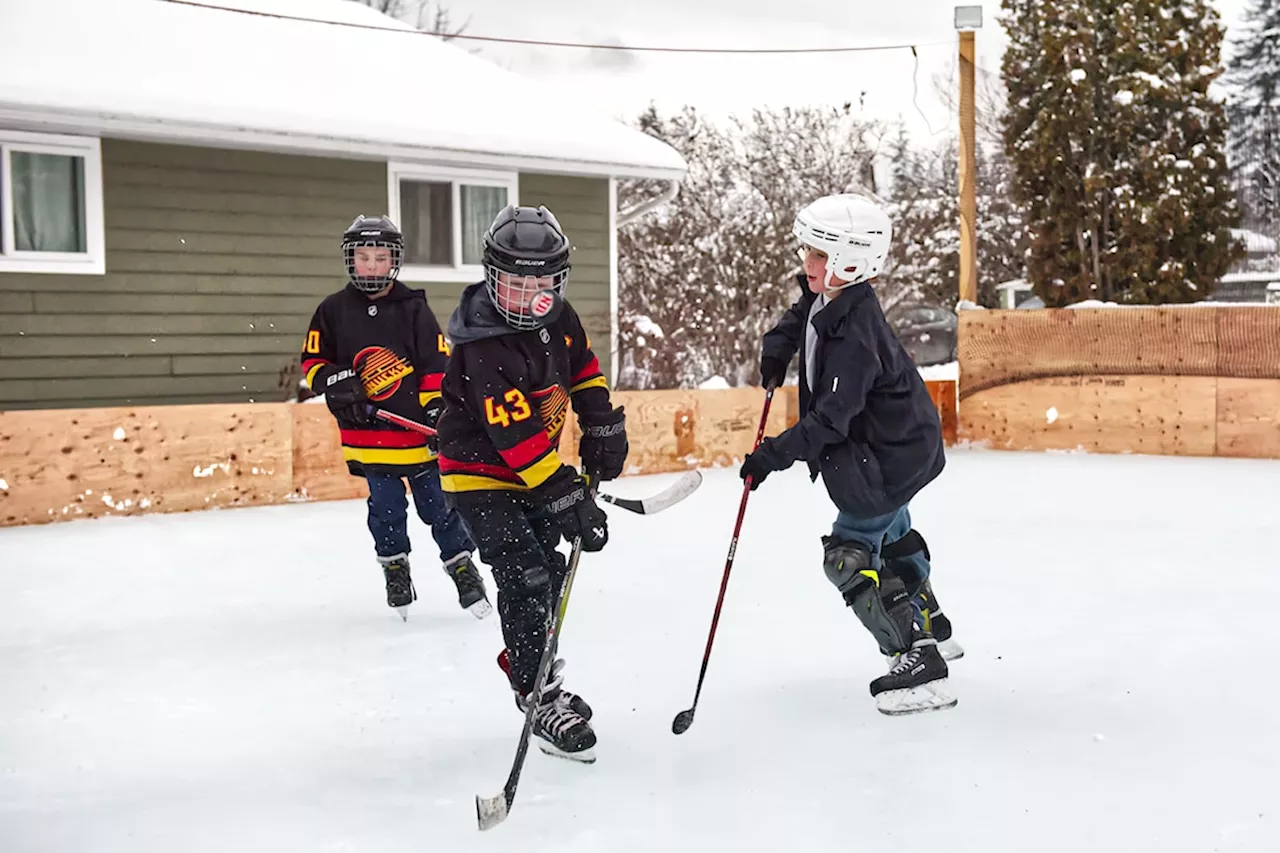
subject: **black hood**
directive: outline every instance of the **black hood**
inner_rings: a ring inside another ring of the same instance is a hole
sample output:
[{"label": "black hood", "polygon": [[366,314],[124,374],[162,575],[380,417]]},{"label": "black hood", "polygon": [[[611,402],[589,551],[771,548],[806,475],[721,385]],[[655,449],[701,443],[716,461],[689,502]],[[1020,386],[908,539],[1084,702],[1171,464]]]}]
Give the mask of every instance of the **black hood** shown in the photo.
[{"label": "black hood", "polygon": [[449,318],[447,333],[450,342],[454,346],[472,341],[520,333],[522,330],[516,329],[506,323],[492,303],[485,282],[478,282],[467,287],[463,292],[458,305]]}]

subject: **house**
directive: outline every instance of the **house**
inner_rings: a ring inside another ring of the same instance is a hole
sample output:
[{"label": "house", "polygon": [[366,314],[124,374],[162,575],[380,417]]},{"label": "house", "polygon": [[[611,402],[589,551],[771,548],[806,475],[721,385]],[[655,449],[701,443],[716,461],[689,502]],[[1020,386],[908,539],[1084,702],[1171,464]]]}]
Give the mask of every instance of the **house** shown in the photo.
[{"label": "house", "polygon": [[645,178],[668,181],[670,197],[686,169],[676,150],[618,121],[583,110],[565,93],[522,78],[468,52],[347,0],[65,0],[5,0],[0,13],[0,409],[283,400],[297,387],[293,366],[317,301],[345,280],[339,236],[357,214],[390,213],[408,241],[401,279],[425,290],[443,325],[464,285],[481,279],[479,240],[492,217],[505,203],[545,204],[556,213],[575,246],[569,293],[608,372],[616,365],[618,179]]},{"label": "house", "polygon": [[[1013,279],[999,284],[995,287],[998,297],[998,307],[1002,309],[1011,309],[1022,307],[1027,300],[1035,298],[1031,284],[1023,279]],[[1042,300],[1039,307],[1043,307]]]},{"label": "house", "polygon": [[1227,273],[1222,276],[1211,299],[1219,302],[1274,303],[1275,295],[1270,289],[1271,285],[1280,283],[1280,256],[1277,252],[1277,240],[1264,234],[1249,229],[1230,229],[1231,236],[1243,244],[1246,255],[1234,264]]}]

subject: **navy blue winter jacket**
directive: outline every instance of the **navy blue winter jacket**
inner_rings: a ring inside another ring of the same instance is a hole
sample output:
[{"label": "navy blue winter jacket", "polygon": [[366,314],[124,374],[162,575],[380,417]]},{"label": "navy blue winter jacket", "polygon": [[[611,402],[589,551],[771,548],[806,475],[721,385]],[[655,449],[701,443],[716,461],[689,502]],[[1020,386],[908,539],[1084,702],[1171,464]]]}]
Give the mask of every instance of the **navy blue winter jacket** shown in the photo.
[{"label": "navy blue winter jacket", "polygon": [[[916,367],[885,318],[871,285],[854,285],[815,314],[814,327],[817,333],[815,387],[810,389],[804,363],[800,370],[800,419],[796,425],[770,441],[774,452],[786,460],[806,460],[813,480],[821,473],[829,495],[839,510],[864,519],[896,511],[939,474],[946,463],[938,412]],[[817,296],[808,290],[803,276],[797,277],[803,294],[763,339],[762,354],[788,363],[798,349],[804,359],[803,346],[810,309]]]}]

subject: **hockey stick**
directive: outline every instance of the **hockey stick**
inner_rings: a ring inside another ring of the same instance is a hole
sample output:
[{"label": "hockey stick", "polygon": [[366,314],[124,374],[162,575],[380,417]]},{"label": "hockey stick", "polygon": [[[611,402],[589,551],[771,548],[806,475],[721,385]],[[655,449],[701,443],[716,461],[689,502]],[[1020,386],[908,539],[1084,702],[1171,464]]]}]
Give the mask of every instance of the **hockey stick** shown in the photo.
[{"label": "hockey stick", "polygon": [[[674,483],[655,495],[640,499],[620,498],[603,493],[597,493],[595,498],[638,514],[656,514],[684,500],[700,487],[703,478],[699,471],[694,470],[686,473]],[[436,430],[422,423],[382,409],[370,406],[370,412],[378,418],[428,436],[435,436]]]},{"label": "hockey stick", "polygon": [[660,492],[647,498],[633,499],[616,497],[605,493],[597,493],[596,497],[602,501],[639,514],[656,514],[684,500],[700,487],[703,478],[700,471],[694,470],[687,472],[671,485]]},{"label": "hockey stick", "polygon": [[548,676],[558,645],[559,636],[565,617],[570,594],[582,551],[582,536],[574,538],[565,578],[559,598],[555,620],[548,627],[548,634],[544,644],[534,685],[530,695],[524,723],[513,764],[502,792],[491,797],[476,796],[476,806],[478,826],[481,831],[491,829],[505,820],[510,811],[529,746],[537,702]]},{"label": "hockey stick", "polygon": [[[716,604],[698,679],[692,706],[678,713],[673,720],[672,730],[675,735],[683,734],[692,724],[707,670],[713,643],[723,603],[749,496],[751,491],[752,479],[748,476],[744,482],[743,491]],[[758,448],[763,438],[774,391],[774,386],[769,386],[766,391],[761,417],[753,449]]]}]

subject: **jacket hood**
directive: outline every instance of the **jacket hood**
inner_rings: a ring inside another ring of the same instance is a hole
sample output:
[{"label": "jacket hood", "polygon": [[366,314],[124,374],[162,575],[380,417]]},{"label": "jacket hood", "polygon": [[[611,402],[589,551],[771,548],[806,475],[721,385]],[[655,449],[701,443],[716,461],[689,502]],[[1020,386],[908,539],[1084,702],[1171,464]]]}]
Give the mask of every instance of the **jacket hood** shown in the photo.
[{"label": "jacket hood", "polygon": [[469,286],[463,291],[458,305],[449,317],[447,333],[450,341],[454,346],[472,341],[520,333],[522,331],[512,327],[506,323],[492,303],[485,282],[478,282]]}]

